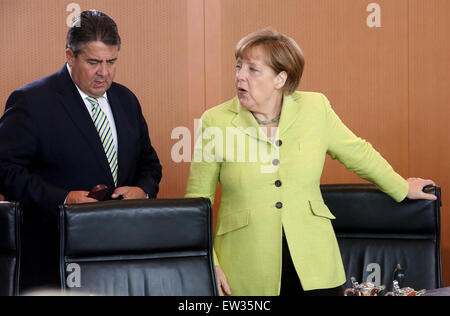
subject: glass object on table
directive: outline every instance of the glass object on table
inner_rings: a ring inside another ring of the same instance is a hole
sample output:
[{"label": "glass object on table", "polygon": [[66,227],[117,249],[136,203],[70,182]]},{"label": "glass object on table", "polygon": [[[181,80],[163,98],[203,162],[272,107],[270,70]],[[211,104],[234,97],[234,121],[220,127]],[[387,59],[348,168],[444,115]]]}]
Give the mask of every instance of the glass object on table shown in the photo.
[{"label": "glass object on table", "polygon": [[393,277],[393,281],[397,281],[398,282],[398,286],[401,288],[403,284],[403,282],[405,278],[405,271],[401,265],[402,264],[397,264],[395,270],[394,268]]}]

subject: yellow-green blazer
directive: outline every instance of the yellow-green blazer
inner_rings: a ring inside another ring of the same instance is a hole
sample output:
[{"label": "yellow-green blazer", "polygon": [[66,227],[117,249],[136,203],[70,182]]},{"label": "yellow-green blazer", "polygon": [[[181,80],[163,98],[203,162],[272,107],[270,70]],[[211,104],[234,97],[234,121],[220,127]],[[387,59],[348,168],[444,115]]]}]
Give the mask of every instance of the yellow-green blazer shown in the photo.
[{"label": "yellow-green blazer", "polygon": [[335,287],[344,283],[346,278],[338,245],[330,220],[335,218],[324,203],[320,189],[320,181],[326,154],[339,161],[362,178],[371,181],[397,201],[403,200],[408,193],[408,185],[369,143],[357,137],[345,126],[334,112],[325,96],[319,93],[296,92],[284,98],[278,131],[274,140],[268,140],[249,111],[240,106],[239,100],[235,98],[205,112],[202,117],[189,176],[186,197],[209,197],[213,203],[218,181],[221,185],[222,194],[214,238],[215,264],[220,266],[227,276],[233,295],[278,295],[280,289],[282,250],[282,226],[285,232],[293,262],[304,290],[308,290]]}]

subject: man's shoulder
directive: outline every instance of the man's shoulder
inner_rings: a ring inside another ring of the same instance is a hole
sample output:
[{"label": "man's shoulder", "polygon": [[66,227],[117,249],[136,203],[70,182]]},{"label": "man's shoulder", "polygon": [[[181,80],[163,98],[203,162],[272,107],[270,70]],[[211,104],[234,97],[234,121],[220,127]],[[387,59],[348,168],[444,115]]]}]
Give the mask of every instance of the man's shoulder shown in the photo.
[{"label": "man's shoulder", "polygon": [[128,96],[136,98],[135,94],[127,87],[121,84],[116,82],[112,82],[109,92],[111,92],[116,93],[122,96]]},{"label": "man's shoulder", "polygon": [[26,84],[23,86],[17,89],[16,92],[20,92],[30,94],[42,93],[44,91],[52,88],[55,84],[57,80],[58,72],[55,73],[47,76]]},{"label": "man's shoulder", "polygon": [[136,95],[132,91],[132,90],[125,86],[117,82],[113,82],[107,92],[109,102],[114,102],[112,101],[117,100],[117,104],[115,101],[114,103],[119,106],[125,109],[127,114],[133,115],[136,113],[141,113],[142,109],[139,101]]},{"label": "man's shoulder", "polygon": [[134,105],[138,108],[140,107],[138,98],[137,97],[133,92],[132,90],[125,86],[121,84],[116,82],[112,82],[111,86],[107,92],[108,96],[108,98],[119,99],[122,104],[127,105],[127,107]]},{"label": "man's shoulder", "polygon": [[36,99],[47,98],[52,94],[57,92],[59,88],[59,82],[64,82],[64,80],[68,80],[66,77],[70,78],[68,73],[64,66],[63,68],[56,72],[52,74],[36,80],[29,83],[17,89],[11,94],[10,98],[21,97],[25,97],[30,100]]},{"label": "man's shoulder", "polygon": [[8,99],[6,104],[6,108],[15,105],[23,105],[27,104],[28,108],[32,107],[32,103],[41,108],[41,107],[51,103],[53,93],[56,93],[57,89],[58,76],[60,76],[60,71],[47,76],[31,82],[17,89],[11,93]]}]

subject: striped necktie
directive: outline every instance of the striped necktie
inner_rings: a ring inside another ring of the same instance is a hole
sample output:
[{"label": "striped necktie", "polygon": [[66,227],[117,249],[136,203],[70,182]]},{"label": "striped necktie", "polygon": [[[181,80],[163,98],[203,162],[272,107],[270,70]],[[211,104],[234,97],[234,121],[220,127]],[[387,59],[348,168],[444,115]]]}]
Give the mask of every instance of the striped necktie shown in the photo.
[{"label": "striped necktie", "polygon": [[97,98],[87,97],[87,101],[88,100],[92,106],[92,118],[95,126],[98,132],[105,151],[106,156],[109,164],[114,181],[114,182],[117,187],[117,180],[118,168],[117,155],[114,143],[114,141],[110,125],[108,120],[104,112],[100,108]]}]

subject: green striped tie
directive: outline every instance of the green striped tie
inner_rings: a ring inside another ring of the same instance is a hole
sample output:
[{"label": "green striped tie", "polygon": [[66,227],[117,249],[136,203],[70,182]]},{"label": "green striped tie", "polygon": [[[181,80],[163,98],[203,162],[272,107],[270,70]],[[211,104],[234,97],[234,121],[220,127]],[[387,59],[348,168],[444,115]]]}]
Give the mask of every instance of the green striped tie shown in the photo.
[{"label": "green striped tie", "polygon": [[92,107],[92,116],[94,124],[98,132],[105,151],[106,156],[109,164],[114,181],[114,182],[117,187],[117,181],[118,167],[117,156],[112,133],[107,117],[101,109],[97,98],[87,97],[87,100],[91,103]]}]

